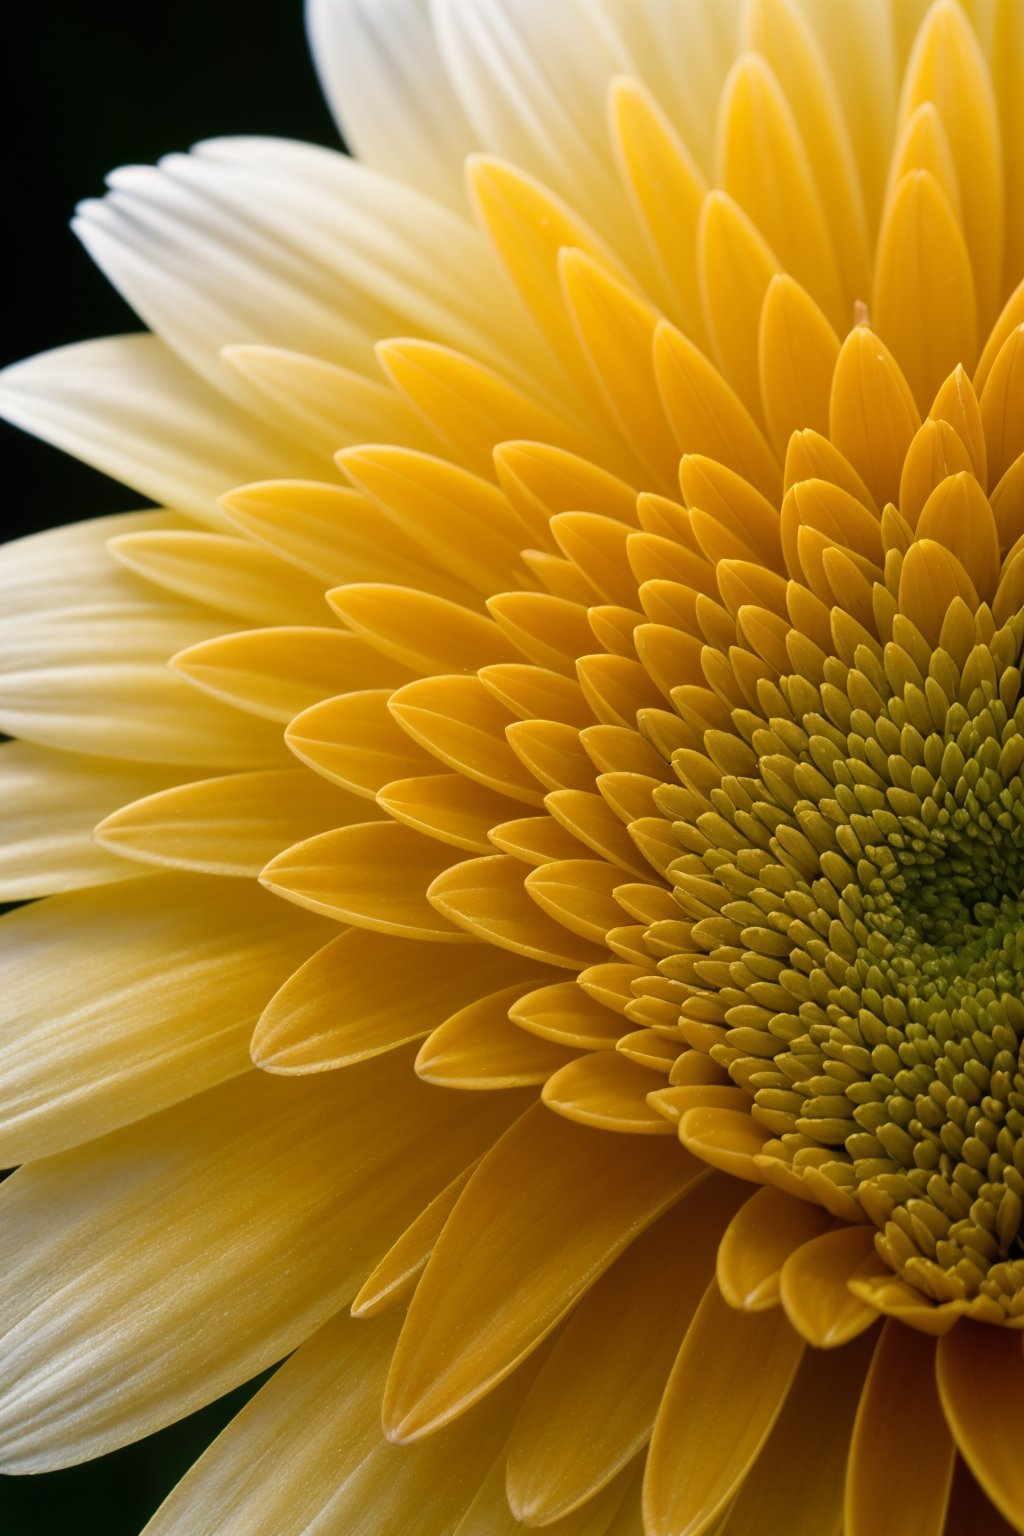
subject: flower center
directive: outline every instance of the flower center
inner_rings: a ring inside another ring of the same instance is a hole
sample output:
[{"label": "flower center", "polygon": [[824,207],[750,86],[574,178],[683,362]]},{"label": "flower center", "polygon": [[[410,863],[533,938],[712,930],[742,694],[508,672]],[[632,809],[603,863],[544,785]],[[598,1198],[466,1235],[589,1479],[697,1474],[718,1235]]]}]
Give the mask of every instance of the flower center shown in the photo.
[{"label": "flower center", "polygon": [[746,724],[752,772],[725,776],[710,792],[683,778],[683,795],[666,786],[662,799],[686,853],[671,868],[679,899],[691,919],[689,950],[676,956],[672,973],[687,983],[682,1016],[722,1025],[710,1054],[752,1098],[752,1116],[773,1136],[764,1152],[813,1182],[823,1176],[854,1198],[879,1229],[878,1251],[911,1285],[937,1301],[988,1297],[1001,1318],[1024,1313],[1024,1250],[1019,1235],[1024,1207],[1024,784],[1024,704],[1021,700],[1021,616],[999,629],[980,611],[978,642],[956,663],[948,651],[859,646],[849,662],[825,661],[820,682],[793,675],[777,685],[792,712]]}]

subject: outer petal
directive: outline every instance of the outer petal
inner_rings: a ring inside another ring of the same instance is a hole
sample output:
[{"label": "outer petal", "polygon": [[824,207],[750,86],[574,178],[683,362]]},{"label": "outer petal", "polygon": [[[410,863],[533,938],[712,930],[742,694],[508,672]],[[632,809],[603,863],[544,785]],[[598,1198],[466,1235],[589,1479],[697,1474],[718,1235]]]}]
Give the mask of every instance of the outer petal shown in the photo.
[{"label": "outer petal", "polygon": [[[524,1385],[514,1382],[475,1413],[418,1448],[395,1448],[381,1436],[379,1404],[396,1329],[390,1321],[368,1325],[342,1315],[332,1320],[297,1352],[221,1435],[147,1525],[144,1536],[282,1536],[287,1531],[323,1536],[343,1530],[347,1536],[376,1536],[383,1532],[449,1531],[471,1503],[498,1452]],[[256,1466],[266,1471],[257,1478],[251,1474]]]},{"label": "outer petal", "polygon": [[135,1121],[249,1069],[249,1038],[266,996],[323,940],[329,925],[273,901],[256,887],[208,878],[162,875],[49,899],[7,915],[0,923],[0,1074],[5,1084],[0,1116],[0,1166],[50,1154]]},{"label": "outer petal", "polygon": [[0,412],[8,421],[61,448],[155,500],[186,510],[217,526],[224,522],[216,509],[217,498],[233,485],[290,473],[314,476],[323,469],[319,461],[297,453],[295,447],[206,386],[154,336],[138,335],[85,342],[47,352],[8,368],[0,378]]},{"label": "outer petal", "polygon": [[345,141],[362,161],[463,210],[465,206],[461,172],[463,158],[475,147],[472,130],[446,74],[424,0],[307,0],[306,21],[310,44],[321,85]]},{"label": "outer petal", "polygon": [[6,1471],[36,1471],[89,1459],[177,1419],[289,1352],[346,1302],[372,1264],[421,1207],[492,1139],[521,1101],[500,1105],[494,1095],[469,1096],[452,1116],[446,1096],[417,1083],[408,1060],[381,1059],[346,1072],[283,1085],[255,1072],[81,1150],[23,1168],[0,1189],[6,1295],[0,1313],[6,1352],[0,1387],[0,1454]]}]

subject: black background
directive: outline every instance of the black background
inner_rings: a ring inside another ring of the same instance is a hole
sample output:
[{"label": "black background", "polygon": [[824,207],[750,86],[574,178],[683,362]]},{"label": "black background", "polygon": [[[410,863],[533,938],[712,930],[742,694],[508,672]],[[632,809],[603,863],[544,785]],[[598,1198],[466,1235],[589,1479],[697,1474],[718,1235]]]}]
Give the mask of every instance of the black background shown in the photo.
[{"label": "black background", "polygon": [[[136,318],[92,264],[67,226],[77,200],[102,193],[104,173],[121,163],[146,163],[208,136],[239,133],[273,134],[337,145],[337,139],[307,54],[300,0],[153,0],[90,5],[81,0],[5,0],[0,7],[0,43],[4,218],[0,364],[64,343],[139,328]],[[198,1415],[94,1464],[30,1478],[0,1478],[1,1536],[135,1536],[166,1494],[252,1390],[244,1387]],[[86,517],[141,506],[139,495],[2,424],[2,536],[9,538]]]}]

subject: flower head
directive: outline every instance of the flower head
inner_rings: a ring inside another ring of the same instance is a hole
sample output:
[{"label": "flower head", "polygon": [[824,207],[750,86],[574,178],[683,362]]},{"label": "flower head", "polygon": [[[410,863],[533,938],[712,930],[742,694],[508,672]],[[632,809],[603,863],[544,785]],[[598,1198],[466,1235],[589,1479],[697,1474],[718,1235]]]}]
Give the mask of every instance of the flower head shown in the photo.
[{"label": "flower head", "polygon": [[1024,14],[1015,0],[985,6],[493,0],[315,0],[308,12],[318,67],[361,164],[274,141],[227,140],[112,179],[108,197],[79,210],[81,238],[154,332],[51,354],[8,373],[6,412],[168,505],[12,545],[5,568],[18,605],[0,711],[28,828],[6,857],[10,893],[50,898],[5,918],[4,1160],[29,1164],[0,1191],[11,1257],[0,1444],[12,1471],[63,1465],[140,1436],[295,1351],[154,1517],[148,1532],[421,1531],[753,1536],[1023,1530],[1024,903]]}]

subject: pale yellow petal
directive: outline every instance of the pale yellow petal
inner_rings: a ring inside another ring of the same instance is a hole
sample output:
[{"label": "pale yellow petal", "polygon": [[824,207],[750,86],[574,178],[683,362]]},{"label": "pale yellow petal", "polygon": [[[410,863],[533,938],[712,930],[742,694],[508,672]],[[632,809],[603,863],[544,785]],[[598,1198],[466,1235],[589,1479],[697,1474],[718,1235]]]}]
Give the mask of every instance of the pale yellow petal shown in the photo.
[{"label": "pale yellow petal", "polygon": [[287,1086],[255,1071],[81,1149],[39,1162],[7,1179],[2,1188],[6,1355],[0,1386],[0,1453],[7,1471],[38,1471],[94,1457],[185,1415],[288,1353],[345,1303],[381,1252],[421,1208],[500,1131],[510,1112],[494,1095],[469,1095],[453,1116],[447,1096],[418,1083],[407,1060],[384,1059]]},{"label": "pale yellow petal", "polygon": [[254,886],[188,876],[162,875],[53,898],[7,915],[0,923],[0,962],[3,970],[0,1053],[6,1086],[0,1124],[0,1163],[6,1167],[77,1144],[138,1119],[249,1069],[249,1037],[265,998],[325,937],[325,925],[304,915],[298,920]]},{"label": "pale yellow petal", "polygon": [[[382,1532],[449,1531],[472,1501],[506,1435],[519,1393],[514,1382],[475,1414],[418,1448],[394,1448],[382,1437],[379,1419],[379,1400],[396,1331],[389,1319],[371,1325],[340,1315],[309,1339],[221,1434],[147,1525],[144,1536],[281,1536],[285,1533],[343,1531],[349,1536],[376,1536]],[[251,1467],[266,1467],[266,1474],[254,1479]]]},{"label": "pale yellow petal", "polygon": [[138,867],[99,848],[91,837],[94,826],[113,810],[137,797],[165,789],[182,775],[174,769],[52,751],[23,742],[9,742],[0,747],[0,900],[15,901],[128,879],[141,873]]}]

